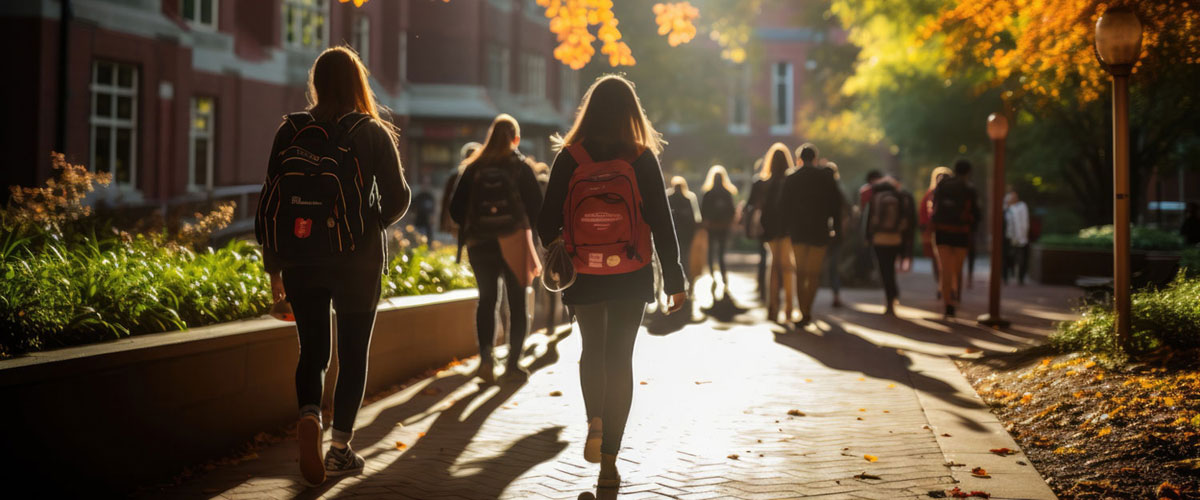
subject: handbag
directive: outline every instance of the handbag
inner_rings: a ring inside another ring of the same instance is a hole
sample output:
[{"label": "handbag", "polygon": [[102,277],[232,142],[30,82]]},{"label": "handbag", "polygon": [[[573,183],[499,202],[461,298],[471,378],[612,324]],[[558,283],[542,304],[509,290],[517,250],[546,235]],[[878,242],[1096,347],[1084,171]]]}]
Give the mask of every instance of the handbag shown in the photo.
[{"label": "handbag", "polygon": [[547,245],[542,275],[542,285],[551,292],[560,292],[568,288],[575,282],[577,275],[570,255],[565,248],[564,241],[560,238]]}]

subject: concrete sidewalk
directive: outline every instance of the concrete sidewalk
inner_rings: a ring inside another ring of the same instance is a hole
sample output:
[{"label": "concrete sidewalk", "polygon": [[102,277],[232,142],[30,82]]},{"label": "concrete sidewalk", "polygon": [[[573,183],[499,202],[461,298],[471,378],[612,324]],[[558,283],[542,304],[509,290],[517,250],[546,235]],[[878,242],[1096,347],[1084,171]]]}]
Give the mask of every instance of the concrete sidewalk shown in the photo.
[{"label": "concrete sidewalk", "polygon": [[[921,498],[955,487],[989,492],[993,498],[1055,498],[1023,453],[1002,458],[987,451],[994,448],[1019,449],[960,374],[951,358],[971,350],[1007,351],[1037,342],[1048,332],[1051,320],[1071,318],[1067,303],[1074,290],[1035,286],[1006,288],[1006,309],[1015,325],[1008,333],[976,328],[973,317],[985,309],[986,283],[976,281],[956,321],[943,321],[936,310],[931,276],[918,272],[902,277],[903,302],[898,319],[881,317],[881,290],[845,290],[842,297],[847,307],[832,310],[827,289],[817,297],[816,324],[801,332],[767,323],[760,307],[725,322],[688,323],[677,318],[652,318],[637,342],[633,408],[619,461],[623,480],[619,498]],[[384,497],[388,498],[576,498],[594,491],[598,466],[584,462],[581,449],[586,426],[578,381],[579,336],[565,329],[556,335],[533,335],[525,356],[537,371],[523,387],[481,387],[466,377],[478,361],[472,360],[363,408],[354,445],[367,460],[367,473],[307,489],[299,484],[295,442],[278,444],[237,465],[222,467],[167,491],[146,492],[153,497],[206,498]],[[732,295],[744,306],[757,306],[750,277],[737,274]],[[970,473],[973,467],[984,467],[991,478],[977,478]]]}]

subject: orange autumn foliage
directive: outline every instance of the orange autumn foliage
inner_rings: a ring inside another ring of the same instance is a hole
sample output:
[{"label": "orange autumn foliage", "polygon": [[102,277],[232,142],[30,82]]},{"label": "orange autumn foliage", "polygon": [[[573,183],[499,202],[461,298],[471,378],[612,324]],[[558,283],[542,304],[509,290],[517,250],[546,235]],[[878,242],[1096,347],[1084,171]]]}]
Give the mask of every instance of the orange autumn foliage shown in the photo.
[{"label": "orange autumn foliage", "polygon": [[658,34],[667,36],[669,45],[673,47],[690,42],[695,36],[697,31],[693,21],[699,17],[699,10],[687,1],[671,3],[658,3],[653,6],[653,12],[656,16],[655,20],[658,27]]},{"label": "orange autumn foliage", "polygon": [[1142,56],[1134,72],[1151,73],[1175,65],[1200,63],[1200,3],[1193,0],[1117,0],[1109,2],[1101,0],[960,0],[953,2],[922,28],[923,39],[940,38],[947,58],[946,72],[953,73],[982,68],[988,86],[1005,86],[1011,91],[1020,92],[1039,100],[1057,100],[1070,91],[1083,103],[1099,99],[1108,88],[1107,75],[1095,58],[1093,46],[1096,20],[1111,6],[1127,5],[1135,9],[1144,27]]}]

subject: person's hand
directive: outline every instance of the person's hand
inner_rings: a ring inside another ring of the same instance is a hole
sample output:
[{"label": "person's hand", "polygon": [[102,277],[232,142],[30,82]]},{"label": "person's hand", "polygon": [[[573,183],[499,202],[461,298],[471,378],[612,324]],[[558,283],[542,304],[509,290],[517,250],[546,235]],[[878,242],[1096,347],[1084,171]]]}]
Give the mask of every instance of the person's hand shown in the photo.
[{"label": "person's hand", "polygon": [[906,273],[910,272],[912,268],[913,261],[911,257],[905,257],[900,260],[900,271]]},{"label": "person's hand", "polygon": [[668,300],[668,306],[667,315],[672,314],[682,309],[686,300],[686,292],[680,292],[671,295]]},{"label": "person's hand", "polygon": [[280,271],[269,273],[272,296],[274,302],[282,302],[286,297],[286,292],[285,292]]}]

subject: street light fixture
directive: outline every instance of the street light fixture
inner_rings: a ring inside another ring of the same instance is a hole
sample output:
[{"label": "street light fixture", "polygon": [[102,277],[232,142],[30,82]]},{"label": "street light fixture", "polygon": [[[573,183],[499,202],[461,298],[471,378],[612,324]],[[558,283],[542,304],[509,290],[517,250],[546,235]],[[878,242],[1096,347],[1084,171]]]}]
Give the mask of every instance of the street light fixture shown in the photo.
[{"label": "street light fixture", "polygon": [[1002,113],[991,113],[987,120],[987,134],[993,142],[994,150],[990,202],[991,247],[989,289],[989,308],[987,313],[977,318],[979,324],[995,328],[1005,328],[1011,323],[1000,316],[1001,286],[1003,266],[1003,215],[1004,179],[1004,160],[1005,142],[1009,129],[1008,119]]},{"label": "street light fixture", "polygon": [[1135,12],[1126,6],[1108,9],[1097,21],[1095,31],[1096,57],[1113,77],[1113,100],[1114,250],[1113,299],[1117,317],[1116,331],[1118,346],[1128,347],[1131,320],[1130,315],[1130,208],[1129,135],[1128,126],[1129,100],[1128,79],[1141,54],[1142,25]]}]

